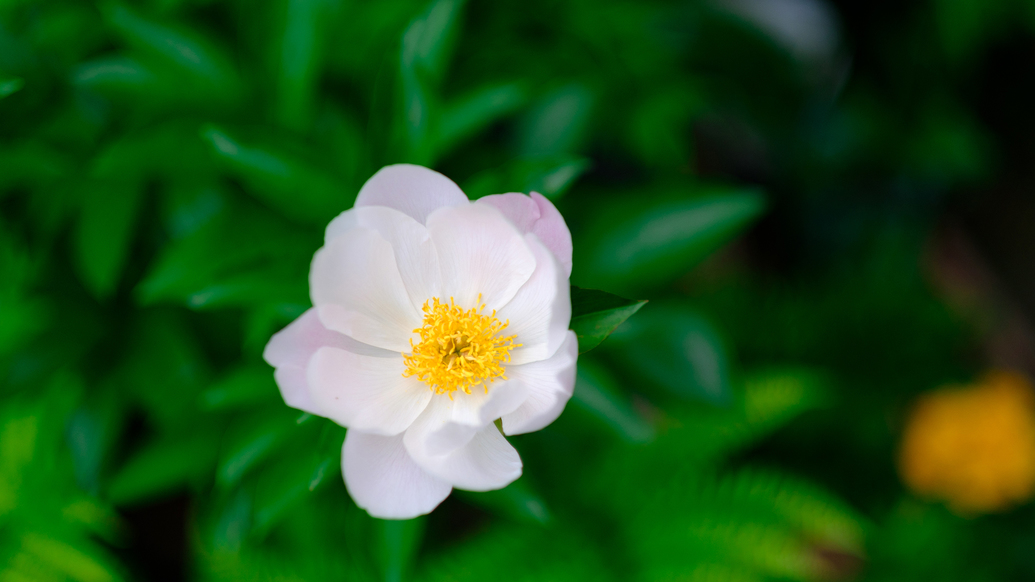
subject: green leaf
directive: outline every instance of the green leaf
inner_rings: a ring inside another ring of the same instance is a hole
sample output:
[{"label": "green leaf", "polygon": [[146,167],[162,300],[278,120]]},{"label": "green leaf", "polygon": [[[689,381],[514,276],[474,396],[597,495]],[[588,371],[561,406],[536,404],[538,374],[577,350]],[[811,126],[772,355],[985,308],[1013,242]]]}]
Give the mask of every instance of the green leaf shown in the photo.
[{"label": "green leaf", "polygon": [[219,433],[216,427],[205,424],[195,424],[178,432],[169,434],[161,440],[147,445],[135,455],[115,473],[107,488],[108,500],[117,505],[134,504],[174,492],[191,484],[195,484],[211,477],[215,464],[218,449]]},{"label": "green leaf", "polygon": [[577,406],[589,412],[605,423],[624,440],[632,442],[646,442],[654,439],[655,433],[653,426],[641,417],[632,406],[620,393],[613,379],[605,369],[592,362],[583,360],[579,364],[572,402]]},{"label": "green leaf", "polygon": [[480,582],[491,580],[522,582],[548,581],[553,582],[607,582],[634,579],[625,565],[615,568],[622,558],[615,559],[615,549],[597,536],[587,535],[587,531],[609,524],[611,520],[579,523],[579,527],[559,521],[546,533],[539,524],[490,523],[483,526],[478,535],[466,536],[435,552],[430,552],[420,560],[419,569],[413,579],[424,582]]},{"label": "green leaf", "polygon": [[211,87],[214,91],[208,98],[218,100],[228,100],[236,95],[238,90],[236,73],[230,64],[230,59],[218,48],[195,32],[162,22],[145,18],[122,4],[110,2],[104,6],[103,13],[109,24],[133,47],[195,77]]},{"label": "green leaf", "polygon": [[276,75],[276,116],[278,121],[286,127],[298,130],[307,129],[312,113],[314,96],[321,58],[320,49],[324,36],[324,26],[326,22],[326,2],[322,0],[283,0],[274,4],[275,22],[280,23],[279,42],[271,43],[273,49],[271,57]]},{"label": "green leaf", "polygon": [[730,400],[729,369],[727,350],[715,327],[705,318],[692,310],[677,304],[653,304],[615,331],[608,343],[611,353],[635,372],[637,376],[650,380],[676,394],[688,399],[702,399],[717,403],[726,403]]},{"label": "green leaf", "polygon": [[252,519],[252,500],[249,489],[244,488],[238,488],[218,501],[215,509],[209,514],[216,519],[210,524],[211,540],[217,551],[233,553],[239,552],[250,530]]},{"label": "green leaf", "polygon": [[281,406],[277,406],[242,418],[228,430],[220,456],[216,473],[216,484],[227,489],[239,482],[244,475],[283,444],[296,427],[311,420],[311,415]]},{"label": "green leaf", "polygon": [[16,92],[22,88],[24,84],[23,80],[19,78],[0,78],[0,99],[8,96]]},{"label": "green leaf", "polygon": [[479,173],[464,184],[464,190],[472,199],[487,195],[508,192],[538,192],[551,199],[557,199],[591,166],[591,162],[586,158],[563,155],[516,159],[506,165]]},{"label": "green leaf", "polygon": [[162,301],[176,301],[194,308],[273,302],[277,300],[300,300],[308,304],[306,274],[314,252],[320,245],[321,233],[314,229],[298,230],[279,220],[267,210],[252,207],[219,197],[216,189],[214,200],[201,200],[203,206],[199,216],[197,210],[185,210],[194,216],[184,216],[185,228],[195,231],[165,246],[136,290],[138,299],[146,304]]},{"label": "green leaf", "polygon": [[128,529],[116,511],[96,498],[85,496],[74,500],[66,505],[61,510],[62,516],[68,523],[83,527],[87,531],[113,545],[124,545],[127,539]]},{"label": "green leaf", "polygon": [[138,300],[145,304],[172,301],[198,309],[224,306],[263,305],[280,301],[308,303],[307,274],[314,250],[320,245],[320,232],[314,229],[298,230],[277,219],[267,211],[238,204],[216,202],[217,208],[203,213],[204,222],[191,234],[166,246],[135,291]]},{"label": "green leaf", "polygon": [[179,310],[157,309],[138,310],[124,348],[124,364],[118,369],[117,378],[135,406],[142,406],[149,422],[169,430],[181,430],[184,419],[197,417],[197,396],[212,382],[207,358],[210,351],[201,345],[199,336]]},{"label": "green leaf", "polygon": [[76,86],[98,90],[104,92],[125,95],[146,92],[153,94],[157,93],[165,86],[154,70],[139,59],[123,56],[101,58],[83,63],[75,68],[71,76],[71,81]]},{"label": "green leaf", "polygon": [[35,455],[37,447],[40,419],[33,415],[12,414],[16,412],[12,407],[7,410],[0,430],[0,454],[0,507],[0,518],[19,507],[20,488],[24,480],[23,474]]},{"label": "green leaf", "polygon": [[106,425],[111,423],[111,417],[116,413],[110,409],[105,411],[85,407],[76,411],[68,421],[66,437],[74,464],[77,484],[85,491],[96,495],[98,491],[98,480],[109,435],[105,434]]},{"label": "green leaf", "polygon": [[818,408],[826,404],[823,376],[811,369],[778,368],[753,372],[744,380],[742,396],[731,408],[696,410],[681,417],[681,439],[689,447],[679,452],[687,461],[702,462],[719,458],[760,440],[807,410]]},{"label": "green leaf", "polygon": [[[527,93],[521,83],[505,83],[482,87],[458,98],[444,107],[438,127],[437,153],[440,157],[463,141],[475,135],[496,121],[520,108],[527,101]],[[503,193],[508,190],[498,190]]]},{"label": "green leaf", "polygon": [[308,299],[307,278],[290,263],[278,263],[263,270],[229,276],[190,293],[186,301],[187,305],[195,309],[228,307],[245,305],[249,306],[268,303],[293,304],[305,303]]},{"label": "green leaf", "polygon": [[458,23],[464,0],[433,0],[422,14],[410,22],[402,36],[401,63],[404,71],[411,70],[425,77],[433,83],[437,83],[444,76],[453,42],[458,31]]},{"label": "green leaf", "polygon": [[707,108],[704,91],[678,80],[674,86],[654,89],[632,112],[629,130],[629,147],[645,165],[658,168],[689,168],[692,162],[692,120]]},{"label": "green leaf", "polygon": [[464,0],[434,0],[423,13],[411,21],[402,36],[399,66],[399,95],[401,107],[394,119],[393,135],[399,135],[404,139],[405,149],[401,154],[404,161],[426,165],[432,164],[436,155],[437,137],[434,128],[439,116],[437,105],[439,96],[438,87],[444,75],[453,41],[457,33],[459,19]]},{"label": "green leaf", "polygon": [[90,173],[94,178],[129,181],[140,181],[156,177],[181,183],[211,182],[217,171],[207,147],[197,139],[197,125],[191,122],[174,121],[135,132],[128,132],[112,142],[100,151],[91,164]]},{"label": "green leaf", "polygon": [[306,495],[314,491],[331,476],[340,475],[340,453],[336,449],[334,454],[321,454],[311,449],[306,451],[298,451],[292,450],[275,461],[264,466],[256,482],[253,509],[253,533],[260,537],[265,536],[288,511],[302,501]]},{"label": "green leaf", "polygon": [[82,185],[82,211],[79,219],[74,254],[76,265],[85,284],[97,297],[108,297],[114,292],[124,264],[129,253],[132,236],[144,190],[137,182],[115,181],[88,181]]},{"label": "green leaf", "polygon": [[743,410],[745,422],[757,436],[772,431],[806,410],[816,408],[826,403],[823,389],[824,379],[819,373],[806,369],[787,368],[758,372],[749,377],[745,383]]},{"label": "green leaf", "polygon": [[543,499],[530,486],[527,479],[519,479],[501,490],[481,492],[456,491],[453,495],[457,495],[474,504],[479,505],[499,514],[519,522],[545,525],[551,522],[552,516]]},{"label": "green leaf", "polygon": [[63,541],[35,533],[26,533],[21,539],[21,546],[24,552],[64,575],[55,579],[62,579],[66,576],[77,582],[114,582],[120,579],[106,562],[93,552],[87,552],[83,547],[75,547]]},{"label": "green leaf", "polygon": [[595,99],[590,90],[581,85],[573,84],[561,88],[543,97],[519,122],[519,128],[517,148],[523,156],[546,156],[572,153],[578,150],[585,138]]},{"label": "green leaf", "polygon": [[951,64],[966,64],[977,59],[983,44],[994,38],[1010,25],[1012,14],[1009,4],[974,0],[939,0],[934,2],[931,11],[944,52]]},{"label": "green leaf", "polygon": [[846,504],[809,483],[770,471],[743,469],[717,476],[706,470],[692,475],[663,471],[641,476],[630,484],[648,479],[653,483],[650,499],[636,505],[636,516],[630,524],[632,551],[660,577],[680,578],[701,563],[736,565],[762,579],[778,578],[804,581],[837,577],[846,565],[817,558],[817,550],[843,556],[849,565],[861,555],[863,535],[859,517]]},{"label": "green leaf", "polygon": [[42,261],[33,255],[0,223],[0,355],[16,349],[29,339],[45,330],[49,326],[52,315],[52,309],[48,301],[34,289]]},{"label": "green leaf", "polygon": [[579,344],[579,353],[584,353],[596,347],[620,325],[645,305],[646,301],[628,300],[606,292],[571,286],[572,315],[570,328],[576,332]]},{"label": "green leaf", "polygon": [[[5,147],[0,147],[0,193],[10,188],[21,185],[35,187],[50,186],[59,179],[70,174],[72,170],[72,161],[51,146],[37,141],[25,141],[14,143]],[[49,197],[55,197],[55,193],[51,192]]]},{"label": "green leaf", "polygon": [[214,125],[205,125],[201,131],[202,138],[210,144],[211,150],[226,169],[244,182],[249,193],[284,214],[297,220],[324,226],[336,215],[351,206],[357,193],[350,193],[334,176],[299,158],[290,154],[247,142]]},{"label": "green leaf", "polygon": [[425,518],[420,518],[405,520],[375,520],[377,524],[379,557],[385,582],[400,582],[409,579],[409,573],[413,566],[418,552],[425,527]]},{"label": "green leaf", "polygon": [[237,368],[200,395],[200,404],[203,409],[212,410],[226,410],[259,403],[278,400],[279,394],[273,375],[273,370],[268,366],[261,365]]},{"label": "green leaf", "polygon": [[693,199],[642,206],[638,201],[615,209],[599,218],[587,240],[575,247],[592,249],[589,255],[576,260],[581,276],[595,285],[624,290],[638,290],[665,282],[685,272],[740,233],[744,228],[761,215],[764,208],[764,198],[752,190],[700,196]]}]

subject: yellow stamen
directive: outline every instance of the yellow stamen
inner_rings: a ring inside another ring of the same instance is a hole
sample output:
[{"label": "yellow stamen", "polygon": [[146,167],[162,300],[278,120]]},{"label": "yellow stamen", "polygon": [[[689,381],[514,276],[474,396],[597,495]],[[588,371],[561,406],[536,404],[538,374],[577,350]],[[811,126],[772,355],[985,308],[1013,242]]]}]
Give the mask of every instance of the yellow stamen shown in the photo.
[{"label": "yellow stamen", "polygon": [[404,377],[414,376],[426,383],[435,393],[452,395],[458,389],[470,395],[472,388],[483,386],[487,394],[489,384],[497,379],[507,380],[503,364],[510,361],[510,350],[521,345],[512,343],[516,336],[501,336],[501,332],[509,325],[509,321],[501,322],[497,319],[495,309],[489,314],[480,313],[485,307],[478,295],[479,307],[465,310],[455,304],[453,298],[446,304],[435,298],[426,301],[422,309],[424,314],[423,326],[412,331],[420,336],[419,343],[410,340],[411,354],[403,354],[406,369],[403,373]]}]

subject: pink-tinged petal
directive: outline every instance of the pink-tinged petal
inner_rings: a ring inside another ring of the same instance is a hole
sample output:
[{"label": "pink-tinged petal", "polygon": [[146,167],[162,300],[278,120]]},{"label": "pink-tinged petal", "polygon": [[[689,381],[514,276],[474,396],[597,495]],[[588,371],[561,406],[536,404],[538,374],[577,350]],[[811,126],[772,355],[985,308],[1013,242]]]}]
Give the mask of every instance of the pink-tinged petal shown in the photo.
[{"label": "pink-tinged petal", "polygon": [[502,488],[521,476],[522,463],[517,452],[506,440],[493,423],[489,424],[479,430],[462,446],[448,453],[436,455],[429,453],[428,448],[415,433],[416,424],[403,437],[404,445],[412,458],[419,466],[430,474],[449,483],[458,488],[475,491],[486,491]]},{"label": "pink-tinged petal", "polygon": [[349,429],[343,446],[342,457],[342,470],[346,487],[350,495],[359,507],[366,510],[371,516],[383,519],[408,519],[429,513],[449,495],[452,489],[449,483],[430,475],[419,467],[411,458],[403,445],[401,435],[385,437]]},{"label": "pink-tinged petal", "polygon": [[408,215],[395,209],[378,206],[352,208],[339,215],[328,225],[325,235],[325,244],[330,244],[335,238],[357,228],[364,228],[374,230],[391,245],[400,275],[413,305],[419,310],[428,298],[440,296],[441,278],[438,255],[426,227]]},{"label": "pink-tinged petal", "polygon": [[264,360],[276,368],[274,376],[286,405],[314,414],[320,414],[310,396],[306,380],[306,369],[313,354],[322,347],[329,346],[361,354],[387,356],[393,353],[364,344],[337,332],[326,329],[318,318],[316,310],[311,308],[282,330],[274,335],[267,344],[263,353]]},{"label": "pink-tinged petal", "polygon": [[566,337],[571,317],[570,285],[567,277],[550,251],[532,234],[526,234],[526,240],[536,259],[536,268],[532,275],[510,301],[497,311],[497,318],[510,323],[503,333],[517,335],[516,342],[521,345],[511,352],[511,365],[520,365],[548,358],[556,352]]},{"label": "pink-tinged petal", "polygon": [[560,415],[573,392],[578,352],[578,345],[575,333],[569,330],[564,343],[557,352],[549,359],[519,366],[508,367],[507,372],[509,376],[527,386],[529,395],[523,404],[513,412],[502,417],[503,429],[507,435],[520,434],[539,430],[550,424]]},{"label": "pink-tinged petal", "polygon": [[411,300],[399,271],[392,246],[374,230],[366,228],[353,228],[336,237],[316,253],[310,272],[310,292],[319,317],[325,327],[352,337],[360,342],[397,352],[410,351],[409,339],[416,337],[412,330],[420,326],[423,317]]},{"label": "pink-tinged petal", "polygon": [[274,370],[274,378],[284,401],[288,406],[314,415],[321,416],[320,412],[310,396],[307,385],[306,369],[292,366],[278,368]]},{"label": "pink-tinged petal", "polygon": [[570,276],[572,265],[572,241],[570,232],[561,214],[549,200],[537,192],[532,192],[530,196],[518,193],[511,193],[487,196],[480,199],[475,203],[493,205],[523,233],[534,233],[556,257],[566,276]]},{"label": "pink-tinged petal", "polygon": [[468,204],[468,199],[456,184],[448,178],[439,173],[424,167],[408,164],[397,164],[382,168],[364,184],[359,193],[355,205],[356,207],[373,206],[384,206],[401,211],[423,224],[431,213],[440,208]]},{"label": "pink-tinged petal", "polygon": [[399,434],[408,428],[427,406],[432,397],[432,390],[414,377],[403,377],[405,367],[401,354],[390,357],[375,357],[362,355],[331,347],[322,347],[311,358],[307,372],[307,380],[312,401],[323,416],[351,429],[385,435]]},{"label": "pink-tinged petal", "polygon": [[495,207],[523,233],[529,233],[541,216],[538,204],[528,195],[520,193],[505,193],[485,196],[475,201],[476,204],[489,204]]},{"label": "pink-tinged petal", "polygon": [[477,307],[479,293],[488,310],[497,309],[511,300],[535,269],[535,258],[524,237],[494,206],[480,204],[469,205],[440,209],[428,217],[427,226],[438,252],[442,274],[442,299],[452,298],[463,308]]},{"label": "pink-tinged petal", "polygon": [[536,192],[532,192],[530,196],[538,205],[540,212],[540,218],[533,227],[531,232],[537,236],[555,255],[569,277],[572,269],[572,254],[573,248],[571,234],[561,214],[547,198]]}]

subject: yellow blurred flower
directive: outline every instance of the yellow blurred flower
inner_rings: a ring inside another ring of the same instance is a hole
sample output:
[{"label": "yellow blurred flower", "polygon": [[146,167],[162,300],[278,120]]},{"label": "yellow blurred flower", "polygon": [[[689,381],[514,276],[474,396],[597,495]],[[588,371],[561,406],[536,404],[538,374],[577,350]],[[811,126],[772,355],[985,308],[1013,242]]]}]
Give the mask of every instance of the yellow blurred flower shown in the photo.
[{"label": "yellow blurred flower", "polygon": [[1025,501],[1035,493],[1035,390],[1028,379],[1020,373],[1001,371],[990,373],[973,385],[965,387],[949,387],[926,394],[918,400],[905,429],[899,461],[900,472],[906,484],[919,494],[947,501],[954,511],[961,514],[974,514],[998,511]]}]

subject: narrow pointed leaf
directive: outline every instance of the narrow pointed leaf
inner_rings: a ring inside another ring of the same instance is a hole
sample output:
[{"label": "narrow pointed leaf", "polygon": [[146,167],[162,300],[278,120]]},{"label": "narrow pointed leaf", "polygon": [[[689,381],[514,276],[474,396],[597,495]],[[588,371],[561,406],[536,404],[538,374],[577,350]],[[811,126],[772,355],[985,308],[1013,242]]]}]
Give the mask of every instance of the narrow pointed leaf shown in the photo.
[{"label": "narrow pointed leaf", "polygon": [[225,98],[236,91],[236,73],[231,66],[229,58],[219,49],[206,39],[200,37],[196,32],[158,21],[146,18],[127,7],[113,2],[105,6],[104,14],[107,21],[131,46],[185,72],[220,90],[220,94],[214,94],[212,98]]},{"label": "narrow pointed leaf", "polygon": [[222,410],[242,407],[270,401],[276,402],[279,397],[279,393],[270,368],[264,364],[244,367],[231,372],[200,395],[200,407],[210,410]]},{"label": "narrow pointed leaf", "polygon": [[90,181],[83,185],[83,204],[76,235],[75,257],[79,271],[87,287],[98,297],[107,297],[114,291],[123,266],[128,256],[133,232],[144,189],[138,183],[122,181]]},{"label": "narrow pointed leaf", "polygon": [[587,87],[577,84],[573,84],[561,88],[545,96],[524,115],[519,123],[518,150],[522,155],[535,156],[570,154],[577,152],[586,137],[595,100],[593,93]]},{"label": "narrow pointed leaf", "polygon": [[438,154],[442,155],[464,140],[473,136],[504,116],[513,112],[523,105],[528,98],[523,85],[516,83],[507,83],[483,87],[459,98],[444,107],[438,129]]},{"label": "narrow pointed leaf", "polygon": [[425,518],[419,518],[405,520],[376,520],[379,538],[376,540],[384,582],[400,582],[409,579],[409,573],[413,566],[418,552],[425,527]]},{"label": "narrow pointed leaf", "polygon": [[312,417],[287,408],[278,406],[268,411],[261,411],[243,420],[228,430],[220,457],[216,474],[216,484],[227,489],[238,483],[243,476],[285,443],[289,435],[298,425],[308,422]]},{"label": "narrow pointed leaf", "polygon": [[245,182],[248,192],[277,210],[297,220],[324,225],[334,216],[350,206],[356,193],[350,193],[334,176],[295,156],[266,147],[248,142],[219,127],[209,125],[202,128],[201,137],[208,142],[212,151],[225,169]]},{"label": "narrow pointed leaf", "polygon": [[611,353],[639,376],[664,388],[681,397],[694,400],[705,400],[720,404],[729,403],[730,396],[728,355],[725,344],[716,328],[702,315],[679,304],[652,304],[646,309],[615,331],[607,345]]},{"label": "narrow pointed leaf", "polygon": [[590,168],[591,162],[586,158],[566,155],[517,159],[500,167],[482,172],[475,176],[464,185],[464,191],[473,198],[504,192],[537,192],[551,199],[557,199],[583,174]]},{"label": "narrow pointed leaf", "polygon": [[16,92],[22,88],[24,84],[23,80],[19,78],[4,78],[0,80],[0,99],[8,96]]},{"label": "narrow pointed leaf", "polygon": [[606,292],[571,286],[572,314],[570,328],[576,332],[579,344],[579,353],[584,353],[596,347],[622,323],[638,311],[647,301],[628,300]]},{"label": "narrow pointed leaf", "polygon": [[272,43],[273,51],[271,58],[275,64],[277,91],[276,114],[279,122],[286,127],[304,130],[312,113],[313,99],[321,57],[320,51],[323,34],[324,7],[326,3],[321,0],[283,0],[275,4],[278,23],[282,23],[278,43]]},{"label": "narrow pointed leaf", "polygon": [[327,455],[308,449],[304,451],[288,451],[273,462],[266,464],[257,479],[253,511],[253,532],[260,537],[266,535],[289,510],[304,499],[306,495],[313,492],[330,477],[338,473],[340,460],[340,454]]},{"label": "narrow pointed leaf", "polygon": [[631,204],[600,217],[581,248],[592,250],[578,262],[583,279],[596,285],[628,291],[635,291],[663,283],[684,273],[738,235],[761,214],[765,206],[763,197],[755,191],[735,191],[700,196],[692,199],[658,203],[646,207]]}]

